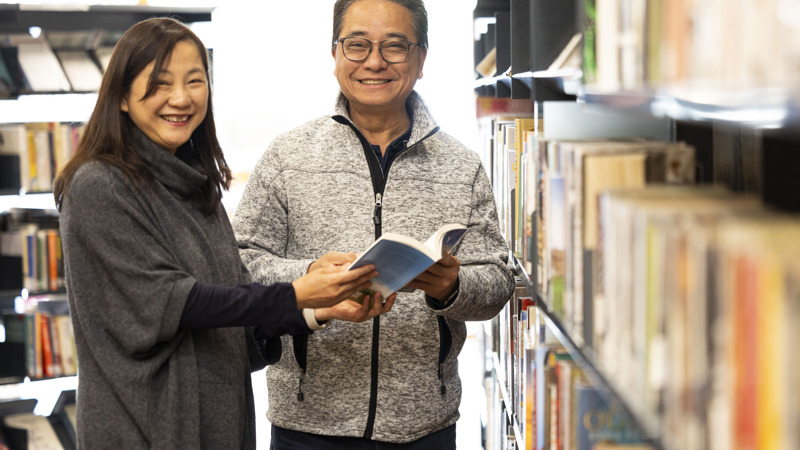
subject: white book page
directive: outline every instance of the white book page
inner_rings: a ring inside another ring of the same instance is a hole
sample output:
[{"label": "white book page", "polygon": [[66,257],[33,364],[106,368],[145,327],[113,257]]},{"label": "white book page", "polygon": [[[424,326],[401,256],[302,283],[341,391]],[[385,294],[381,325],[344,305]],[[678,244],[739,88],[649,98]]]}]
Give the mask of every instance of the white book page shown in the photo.
[{"label": "white book page", "polygon": [[20,64],[33,90],[45,92],[56,91],[71,91],[71,86],[56,56],[48,44],[44,41],[38,42],[30,42],[18,44],[18,56]]},{"label": "white book page", "polygon": [[460,224],[446,224],[439,229],[423,244],[432,250],[436,256],[434,259],[437,260],[444,256],[445,251],[449,251],[459,243],[461,238],[466,231],[466,228]]},{"label": "white book page", "polygon": [[78,91],[95,91],[99,89],[102,77],[100,70],[86,51],[67,51],[63,50],[56,52],[65,71],[73,90]]}]

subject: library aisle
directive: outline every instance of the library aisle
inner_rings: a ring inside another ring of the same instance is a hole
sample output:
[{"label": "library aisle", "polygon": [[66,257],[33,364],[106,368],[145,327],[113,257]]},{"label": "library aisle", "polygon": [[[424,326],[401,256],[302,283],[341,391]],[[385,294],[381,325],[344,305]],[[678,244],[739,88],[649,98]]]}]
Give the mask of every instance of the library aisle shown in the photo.
[{"label": "library aisle", "polygon": [[[457,424],[457,450],[482,450],[481,433],[481,412],[485,407],[485,397],[483,385],[483,371],[481,363],[483,357],[477,334],[481,332],[481,322],[467,322],[468,337],[459,357],[459,370],[462,382],[462,400],[460,409],[461,417]],[[257,432],[257,450],[269,450],[270,444],[269,423],[266,418],[267,402],[262,400],[267,398],[265,369],[252,375],[254,393],[256,400]]]}]

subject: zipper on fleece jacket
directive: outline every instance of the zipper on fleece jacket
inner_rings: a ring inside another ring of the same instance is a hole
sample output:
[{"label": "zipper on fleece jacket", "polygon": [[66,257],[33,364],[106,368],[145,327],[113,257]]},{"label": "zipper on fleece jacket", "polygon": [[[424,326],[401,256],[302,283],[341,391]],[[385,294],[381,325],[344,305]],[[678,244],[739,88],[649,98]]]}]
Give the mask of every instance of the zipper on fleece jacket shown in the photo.
[{"label": "zipper on fleece jacket", "polygon": [[[373,216],[373,222],[375,226],[375,234],[374,239],[378,239],[382,234],[382,200],[386,181],[386,177],[371,144],[354,124],[343,116],[338,115],[332,117],[336,122],[347,125],[352,128],[362,145],[370,172],[375,201]],[[373,319],[370,386],[370,396],[367,422],[363,437],[371,440],[375,421],[377,404],[379,348],[380,326],[380,315]],[[435,127],[431,132],[415,144],[423,141],[438,131],[439,127]],[[394,158],[396,158],[409,149],[407,147]],[[438,372],[441,374],[441,364]]]},{"label": "zipper on fleece jacket", "polygon": [[304,395],[302,391],[302,386],[306,372],[308,334],[304,334],[302,335],[296,335],[292,337],[293,341],[293,347],[295,359],[296,360],[301,371],[298,387],[297,399],[302,402],[304,399]]},{"label": "zipper on fleece jacket", "polygon": [[[375,226],[375,232],[374,239],[378,239],[382,234],[382,223],[381,219],[382,209],[382,198],[385,187],[385,175],[378,159],[371,145],[363,134],[351,122],[340,116],[335,116],[334,120],[340,123],[346,124],[352,128],[362,145],[370,172],[375,201],[373,216],[373,222]],[[380,316],[373,318],[370,382],[370,391],[367,423],[365,427],[364,438],[371,439],[375,422],[377,405],[378,373],[380,325]]]},{"label": "zipper on fleece jacket", "polygon": [[332,118],[337,122],[346,125],[352,128],[362,145],[366,158],[371,176],[375,201],[375,205],[373,215],[373,222],[375,225],[375,234],[374,239],[378,239],[382,235],[381,224],[381,201],[385,187],[385,177],[379,161],[366,137],[359,131],[355,125],[344,117],[337,115]]},{"label": "zipper on fleece jacket", "polygon": [[381,223],[381,210],[382,202],[381,204],[382,194],[380,193],[375,193],[375,206],[373,216],[373,222],[378,228]]},{"label": "zipper on fleece jacket", "polygon": [[444,380],[443,371],[444,363],[452,348],[452,334],[444,316],[437,316],[437,322],[439,330],[440,343],[439,346],[438,371],[437,375],[440,383],[440,393],[445,396],[446,393],[446,386]]}]

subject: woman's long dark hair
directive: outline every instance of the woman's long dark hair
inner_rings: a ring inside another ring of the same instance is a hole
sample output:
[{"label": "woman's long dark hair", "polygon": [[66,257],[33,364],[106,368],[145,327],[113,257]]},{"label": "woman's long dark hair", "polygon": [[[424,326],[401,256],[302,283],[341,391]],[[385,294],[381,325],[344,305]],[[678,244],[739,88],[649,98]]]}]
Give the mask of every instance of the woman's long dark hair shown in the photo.
[{"label": "woman's long dark hair", "polygon": [[[82,134],[75,154],[60,172],[54,183],[54,194],[56,206],[60,209],[72,177],[81,166],[90,161],[99,160],[119,168],[135,185],[145,188],[153,184],[153,172],[129,145],[131,132],[135,126],[126,113],[121,110],[122,99],[127,95],[134,80],[150,63],[155,63],[144,99],[155,93],[158,75],[167,63],[176,44],[182,41],[190,41],[196,45],[201,56],[207,77],[210,81],[208,56],[204,44],[188,27],[171,18],[151,18],[138,23],[125,32],[116,45],[101,83],[95,108]],[[201,211],[208,215],[217,209],[221,201],[223,191],[229,188],[232,176],[217,139],[209,82],[209,93],[206,117],[192,134],[191,141],[203,168],[203,172],[208,178],[203,188],[207,200]]]}]

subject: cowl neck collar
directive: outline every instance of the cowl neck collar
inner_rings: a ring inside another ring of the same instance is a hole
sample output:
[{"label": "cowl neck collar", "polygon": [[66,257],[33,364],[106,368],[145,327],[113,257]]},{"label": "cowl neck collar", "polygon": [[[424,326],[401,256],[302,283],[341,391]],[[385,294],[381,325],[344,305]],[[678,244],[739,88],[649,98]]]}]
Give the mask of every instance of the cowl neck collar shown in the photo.
[{"label": "cowl neck collar", "polygon": [[139,129],[134,126],[130,137],[134,145],[132,147],[152,170],[155,180],[172,190],[176,191],[182,195],[187,196],[197,191],[207,181],[207,176],[198,171],[200,165],[191,142],[185,144],[177,150],[176,155],[171,154],[170,152],[156,144]]}]

